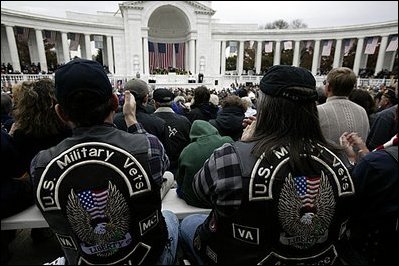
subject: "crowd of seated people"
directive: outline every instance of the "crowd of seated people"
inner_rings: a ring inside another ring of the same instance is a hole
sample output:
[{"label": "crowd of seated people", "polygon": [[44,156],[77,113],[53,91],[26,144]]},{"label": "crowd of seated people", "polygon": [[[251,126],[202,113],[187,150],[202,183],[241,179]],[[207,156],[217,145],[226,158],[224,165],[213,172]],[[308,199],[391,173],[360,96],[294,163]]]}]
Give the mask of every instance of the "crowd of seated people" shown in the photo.
[{"label": "crowd of seated people", "polygon": [[[47,72],[41,70],[41,66],[39,61],[36,65],[33,61],[31,64],[22,62],[21,65],[21,72],[17,71],[14,71],[12,64],[8,62],[7,64],[3,63],[1,65],[1,74],[52,74],[63,64],[59,64],[53,65],[55,64],[50,64],[49,63]],[[110,74],[109,68],[107,65],[103,65],[104,71],[108,74]]]},{"label": "crowd of seated people", "polygon": [[[207,176],[207,182],[215,182],[208,176],[208,170],[217,170],[226,174],[231,172],[224,168],[214,169],[222,157],[216,158],[223,152],[235,153],[238,146],[227,144],[242,139],[241,135],[246,134],[248,125],[242,122],[250,120],[256,128],[256,114],[264,114],[258,118],[267,121],[268,109],[263,108],[266,104],[275,111],[280,110],[287,118],[291,116],[283,112],[300,110],[304,112],[306,104],[312,112],[323,113],[324,120],[329,124],[321,124],[320,129],[326,139],[336,142],[336,145],[344,144],[350,146],[351,138],[356,139],[356,145],[360,145],[362,139],[370,152],[388,141],[397,133],[397,83],[393,82],[392,87],[381,87],[381,98],[388,103],[381,110],[369,98],[377,93],[372,90],[361,89],[362,93],[356,95],[356,77],[353,72],[345,68],[338,68],[330,71],[327,76],[325,85],[318,91],[299,90],[287,91],[287,93],[304,93],[296,98],[286,99],[280,95],[272,80],[267,81],[270,87],[260,84],[244,84],[232,83],[230,87],[217,90],[202,86],[194,88],[173,88],[167,89],[174,95],[169,98],[167,91],[153,98],[153,90],[145,81],[129,80],[125,86],[136,98],[136,120],[142,124],[143,130],[157,137],[162,144],[168,157],[173,151],[177,165],[174,170],[178,196],[191,205],[208,208],[215,208],[215,202],[205,201],[192,184],[202,176]],[[187,129],[184,136],[190,140],[185,147],[179,147],[178,153],[171,147],[170,137],[177,134],[178,127],[161,117],[169,112],[187,117],[191,127],[187,137]],[[336,121],[332,118],[333,111],[341,110],[340,104],[353,108],[358,113],[343,114],[342,119],[351,117],[358,122],[365,118],[361,126],[368,124],[366,129],[362,131],[362,127],[352,129],[359,133],[355,136],[341,130],[334,137],[328,134],[329,128],[341,129],[341,118]],[[23,126],[26,121],[22,112],[5,112],[11,116],[17,113],[16,122],[12,134],[8,134],[9,130],[1,130],[8,143],[22,150],[16,143],[23,143],[39,137],[33,135]],[[128,131],[123,109],[125,92],[119,88],[119,108],[113,123],[121,130]],[[50,91],[45,98],[55,101],[53,93],[48,87],[55,86],[47,80],[47,84],[36,83],[30,84],[24,83],[19,86],[31,87],[32,91],[45,85]],[[277,128],[286,127],[280,134],[288,134],[290,127],[288,120],[279,121],[275,120],[273,125]],[[34,148],[27,158],[18,158],[22,162],[17,177],[27,172],[27,160],[31,159]],[[54,142],[65,137],[64,128],[60,127],[45,138],[55,135]],[[335,83],[340,74],[347,75],[352,84]],[[354,177],[359,177],[360,172],[365,170],[367,166],[357,157],[362,168],[355,171]],[[17,89],[14,99],[22,99],[21,91]],[[295,108],[290,107],[297,98],[302,98]],[[205,224],[211,225],[215,218],[210,216]],[[327,183],[321,182],[319,189],[327,189]],[[295,189],[297,177],[293,177],[293,191],[299,192]],[[20,102],[17,110],[23,110],[25,102]],[[298,130],[303,127],[293,119],[292,124],[296,123]],[[318,98],[324,95],[328,100],[323,102]],[[37,127],[46,125],[36,120]],[[212,189],[220,189],[218,182]],[[37,142],[48,147],[50,143]],[[24,154],[29,146],[25,143]],[[358,218],[362,218],[362,213],[357,213]],[[246,115],[249,107],[253,111]],[[360,240],[368,243],[369,238]],[[284,82],[291,83],[288,77]],[[314,100],[318,107],[312,106]],[[212,101],[215,96],[219,101]],[[261,131],[261,124],[256,130]],[[201,170],[206,165],[209,169]],[[365,200],[361,205],[367,205]],[[237,163],[235,169],[240,167]],[[312,218],[307,217],[311,223]],[[353,225],[358,221],[352,221]],[[373,190],[372,186],[367,189]]]}]

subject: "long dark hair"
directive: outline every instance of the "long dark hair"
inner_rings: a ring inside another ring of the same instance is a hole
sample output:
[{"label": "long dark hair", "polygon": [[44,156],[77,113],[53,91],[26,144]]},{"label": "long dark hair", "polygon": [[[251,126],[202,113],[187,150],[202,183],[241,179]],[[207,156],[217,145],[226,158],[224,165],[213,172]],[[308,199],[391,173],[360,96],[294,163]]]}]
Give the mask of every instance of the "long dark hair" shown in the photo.
[{"label": "long dark hair", "polygon": [[255,131],[252,137],[249,141],[257,141],[252,151],[253,155],[258,158],[265,152],[266,159],[270,160],[274,149],[283,146],[288,146],[290,151],[290,166],[299,171],[310,161],[299,154],[305,154],[317,144],[320,144],[333,150],[339,149],[327,142],[322,133],[319,122],[318,112],[315,101],[304,102],[302,101],[294,101],[280,97],[272,97],[260,92],[258,100],[258,109],[256,126]]}]

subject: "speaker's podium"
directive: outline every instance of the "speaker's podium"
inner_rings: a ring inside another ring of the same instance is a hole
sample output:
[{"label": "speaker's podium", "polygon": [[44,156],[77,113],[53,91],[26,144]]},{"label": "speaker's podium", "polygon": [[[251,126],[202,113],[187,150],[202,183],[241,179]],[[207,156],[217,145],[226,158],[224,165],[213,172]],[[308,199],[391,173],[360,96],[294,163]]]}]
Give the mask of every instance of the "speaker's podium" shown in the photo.
[{"label": "speaker's podium", "polygon": [[201,73],[199,73],[198,76],[198,83],[203,83],[204,75]]},{"label": "speaker's podium", "polygon": [[194,76],[189,76],[188,79],[188,83],[196,83],[196,80]]}]

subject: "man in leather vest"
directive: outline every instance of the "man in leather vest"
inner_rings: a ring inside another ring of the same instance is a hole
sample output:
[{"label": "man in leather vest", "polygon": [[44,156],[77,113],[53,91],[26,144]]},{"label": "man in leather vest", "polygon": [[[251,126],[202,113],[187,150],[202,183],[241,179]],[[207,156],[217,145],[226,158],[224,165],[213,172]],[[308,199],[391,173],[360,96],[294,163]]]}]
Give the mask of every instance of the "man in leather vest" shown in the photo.
[{"label": "man in leather vest", "polygon": [[129,91],[125,91],[125,103],[123,107],[128,132],[120,131],[111,123],[118,107],[118,99],[103,68],[98,62],[80,59],[75,59],[59,68],[55,74],[56,96],[58,103],[55,107],[59,117],[73,129],[73,136],[66,139],[50,149],[42,151],[32,160],[31,173],[36,193],[36,203],[50,227],[55,233],[64,252],[67,264],[169,264],[174,263],[177,244],[178,222],[176,215],[169,211],[161,212],[160,188],[162,183],[162,175],[170,164],[162,145],[156,137],[148,134],[137,121],[135,114],[136,103]]},{"label": "man in leather vest", "polygon": [[217,264],[333,264],[339,262],[340,251],[338,241],[344,234],[349,215],[348,208],[355,192],[351,176],[346,165],[345,157],[340,158],[335,147],[328,144],[320,129],[316,104],[317,96],[315,79],[307,69],[290,66],[274,66],[267,71],[260,83],[257,119],[249,127],[252,133],[244,132],[246,138],[232,144],[226,144],[214,152],[194,177],[193,188],[199,199],[212,205],[213,209],[209,215],[190,215],[182,221],[179,233],[185,247],[193,256],[194,263]]}]

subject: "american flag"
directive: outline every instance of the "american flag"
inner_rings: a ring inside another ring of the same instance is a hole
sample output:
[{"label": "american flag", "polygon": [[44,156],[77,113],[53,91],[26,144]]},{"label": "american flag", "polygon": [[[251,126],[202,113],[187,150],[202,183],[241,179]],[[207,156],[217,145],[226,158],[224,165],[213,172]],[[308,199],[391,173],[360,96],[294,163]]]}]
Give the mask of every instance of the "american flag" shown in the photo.
[{"label": "american flag", "polygon": [[292,50],[292,41],[285,41],[284,44],[284,50]]},{"label": "american flag", "polygon": [[98,218],[103,218],[105,217],[104,212],[106,206],[108,194],[108,189],[104,189],[102,190],[89,190],[83,191],[79,193],[78,194],[79,199],[84,209],[89,213],[92,218],[92,220]]},{"label": "american flag", "polygon": [[378,37],[371,37],[373,38],[368,38],[366,44],[366,46],[364,54],[374,54],[378,43]]},{"label": "american flag", "polygon": [[69,33],[68,36],[69,34],[68,38],[70,39],[70,44],[69,49],[72,51],[77,51],[79,45],[80,35],[81,34],[73,33]]},{"label": "american flag", "polygon": [[324,41],[322,52],[322,56],[330,56],[331,52],[332,44],[333,41],[331,40],[327,40],[329,41]]},{"label": "american flag", "polygon": [[304,176],[298,176],[294,178],[296,191],[299,196],[301,199],[302,203],[302,207],[314,208],[314,200],[318,194],[319,190],[320,182],[320,177],[314,177],[312,178]]},{"label": "american flag", "polygon": [[149,58],[149,62],[150,70],[152,70],[158,67],[157,60],[157,44],[149,41],[148,44]]},{"label": "american flag", "polygon": [[354,43],[355,40],[353,39],[346,39],[344,42],[344,56],[347,56],[349,53],[351,48],[353,47]]},{"label": "american flag", "polygon": [[103,49],[103,36],[99,35],[94,35],[93,40],[94,40],[95,48],[98,49]]},{"label": "american flag", "polygon": [[307,53],[312,54],[312,50],[311,49],[312,45],[312,41],[309,41],[309,40],[305,42],[305,46],[306,52],[309,52]]},{"label": "american flag", "polygon": [[176,64],[176,68],[183,68],[184,70],[184,63],[185,47],[185,43],[175,43],[175,52]]},{"label": "american flag", "polygon": [[55,44],[56,38],[56,33],[55,31],[45,30],[44,33],[44,37],[48,40],[46,41],[50,44]]},{"label": "american flag", "polygon": [[265,53],[271,53],[273,50],[273,42],[269,41],[270,42],[266,42],[265,45]]},{"label": "american flag", "polygon": [[173,64],[173,44],[171,43],[158,43],[158,59],[159,67],[166,69],[170,66],[174,65]]},{"label": "american flag", "polygon": [[16,34],[18,41],[22,42],[26,42],[28,41],[29,33],[29,28],[21,27],[16,27]]},{"label": "american flag", "polygon": [[398,47],[398,36],[393,36],[391,39],[389,44],[387,48],[386,49],[387,52],[392,51],[396,51]]}]

